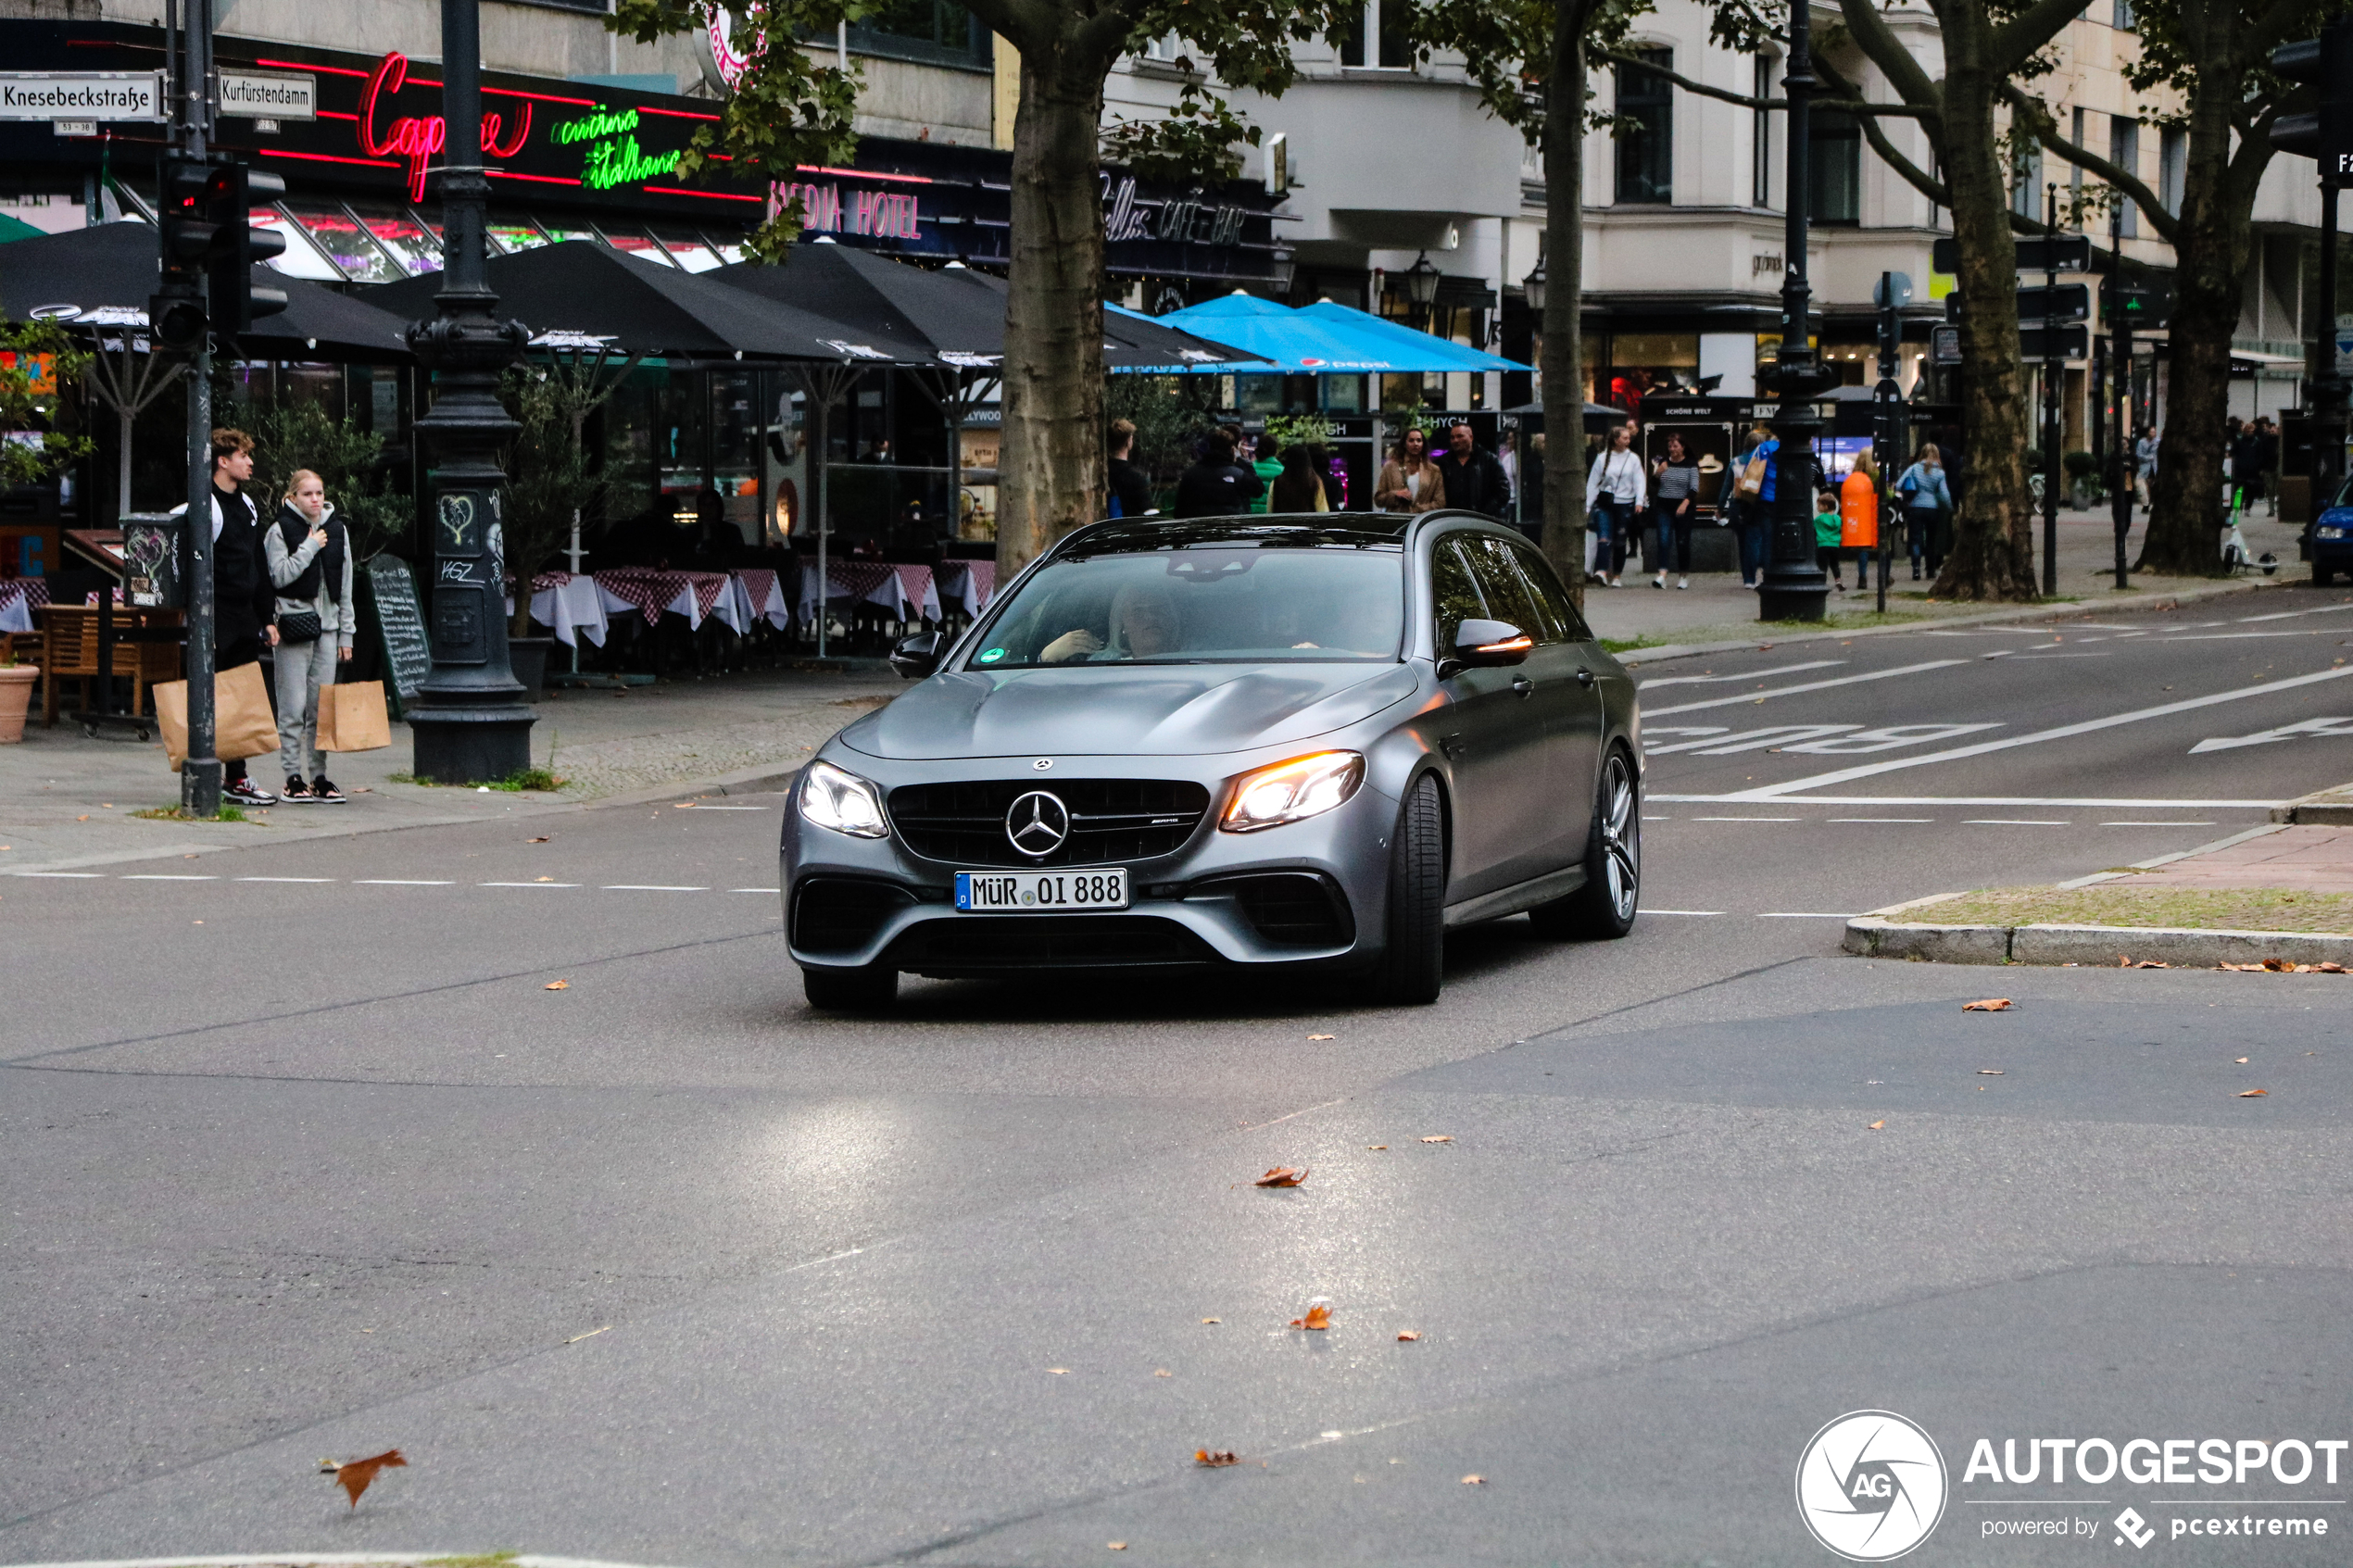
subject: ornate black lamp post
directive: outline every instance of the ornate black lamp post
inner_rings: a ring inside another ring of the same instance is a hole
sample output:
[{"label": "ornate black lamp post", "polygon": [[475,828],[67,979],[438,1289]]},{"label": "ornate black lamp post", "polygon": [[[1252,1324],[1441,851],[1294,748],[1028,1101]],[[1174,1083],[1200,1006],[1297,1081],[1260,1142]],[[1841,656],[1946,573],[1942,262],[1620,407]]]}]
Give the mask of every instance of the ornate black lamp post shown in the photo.
[{"label": "ornate black lamp post", "polygon": [[528,337],[522,324],[495,318],[496,296],[486,284],[484,221],[488,185],[482,165],[478,0],[442,0],[447,163],[440,172],[446,265],[435,320],[411,324],[407,341],[434,379],[435,402],[416,425],[438,459],[430,503],[432,565],[430,577],[432,669],[410,712],[416,776],[440,783],[483,783],[510,777],[530,767],[530,732],[535,717],[510,669],[507,646],[499,445],[519,429],[497,398],[500,371],[517,358]]},{"label": "ornate black lamp post", "polygon": [[1790,46],[1785,81],[1788,131],[1785,207],[1785,279],[1781,294],[1780,343],[1768,389],[1780,401],[1772,428],[1777,440],[1768,557],[1759,597],[1761,621],[1819,621],[1824,619],[1829,580],[1817,562],[1813,526],[1814,441],[1822,428],[1814,399],[1831,380],[1817,362],[1810,335],[1810,295],[1806,268],[1810,213],[1808,98],[1816,82],[1811,72],[1809,6],[1802,1],[1790,6]]},{"label": "ornate black lamp post", "polygon": [[1428,327],[1441,278],[1440,270],[1428,261],[1426,253],[1420,253],[1413,266],[1404,272],[1407,295],[1416,327],[1424,329]]}]

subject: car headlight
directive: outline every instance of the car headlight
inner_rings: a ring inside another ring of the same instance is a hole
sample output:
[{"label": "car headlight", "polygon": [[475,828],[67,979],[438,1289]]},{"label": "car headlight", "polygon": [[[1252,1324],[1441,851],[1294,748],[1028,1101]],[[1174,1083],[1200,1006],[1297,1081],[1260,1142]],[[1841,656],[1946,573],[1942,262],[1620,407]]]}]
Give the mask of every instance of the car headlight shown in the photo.
[{"label": "car headlight", "polygon": [[1363,782],[1365,768],[1362,755],[1352,750],[1314,754],[1252,771],[1239,780],[1220,824],[1222,832],[1246,833],[1296,822],[1339,807],[1352,797]]},{"label": "car headlight", "polygon": [[2335,526],[2316,528],[2316,537],[2324,540],[2343,540],[2347,535],[2347,532],[2343,527]]},{"label": "car headlight", "polygon": [[869,838],[887,837],[889,831],[875,787],[869,782],[820,759],[811,763],[802,779],[801,813],[812,823],[849,835]]}]

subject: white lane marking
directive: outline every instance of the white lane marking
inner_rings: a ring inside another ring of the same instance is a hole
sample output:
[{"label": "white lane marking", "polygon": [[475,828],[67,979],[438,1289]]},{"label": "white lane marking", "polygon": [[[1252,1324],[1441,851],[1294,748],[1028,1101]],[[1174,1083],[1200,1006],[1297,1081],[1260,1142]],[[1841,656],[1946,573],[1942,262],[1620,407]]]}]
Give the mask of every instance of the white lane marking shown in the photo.
[{"label": "white lane marking", "polygon": [[2300,721],[2252,734],[2231,737],[2210,737],[2200,741],[2189,749],[2192,755],[2271,744],[2309,736],[2340,736],[2353,734],[2353,717],[2320,717]]},{"label": "white lane marking", "polygon": [[19,871],[7,873],[17,877],[58,879],[105,879],[105,873],[69,872]]},{"label": "white lane marking", "polygon": [[1850,685],[1965,664],[1964,659],[1942,659],[1847,676],[1648,710],[1646,718],[1663,717],[1686,712],[1759,702],[1770,698]]},{"label": "white lane marking", "polygon": [[[1818,796],[1790,804],[1876,807],[1981,807],[2220,809],[2268,809],[2289,803],[2280,799],[2178,799],[2101,797],[1885,797]],[[1645,797],[1654,801],[1719,804],[1738,803],[1743,797],[1659,794]]]},{"label": "white lane marking", "polygon": [[338,880],[322,877],[296,877],[245,876],[233,879],[240,882],[250,883],[295,884],[328,884]]},{"label": "white lane marking", "polygon": [[137,873],[124,875],[120,880],[157,880],[187,882],[219,880],[215,875],[204,874]]},{"label": "white lane marking", "polygon": [[2039,660],[2113,657],[2113,651],[2105,650],[2097,652],[2055,651],[2048,652],[2032,649],[2019,651],[2016,657],[2028,660]]},{"label": "white lane marking", "polygon": [[774,895],[778,890],[772,887],[739,887],[727,889],[727,893],[741,894],[747,893]]},{"label": "white lane marking", "polygon": [[1984,819],[1965,820],[1964,825],[2071,825],[2070,822],[2062,820]]},{"label": "white lane marking", "polygon": [[2239,618],[2241,623],[2249,623],[2296,618],[2326,613],[2341,613],[2353,607],[2343,604],[2338,604],[2304,609]]},{"label": "white lane marking", "polygon": [[1664,686],[1695,684],[1726,684],[1777,676],[1844,665],[1846,660],[1832,659],[1800,663],[1736,674],[1663,677],[1640,683],[1638,690],[1645,692]]},{"label": "white lane marking", "polygon": [[1793,817],[1720,816],[1693,818],[1692,821],[1718,822],[1795,822],[1804,819]]},{"label": "white lane marking", "polygon": [[486,882],[476,885],[485,887],[522,888],[577,888],[580,884],[547,882]]},{"label": "white lane marking", "polygon": [[1806,755],[1849,755],[1885,751],[1938,741],[2005,726],[1997,721],[1971,723],[1945,724],[1924,723],[1894,725],[1785,746],[1783,751]]},{"label": "white lane marking", "polygon": [[2106,827],[2153,827],[2209,826],[2218,824],[2209,821],[2108,821],[2097,824]]},{"label": "white lane marking", "polygon": [[[1720,731],[1694,739],[1645,746],[1646,756],[1665,755],[1689,751],[1710,756],[1731,755],[1745,751],[1767,749],[1788,743],[1820,739],[1859,730],[1862,726],[1851,723],[1831,723],[1823,724],[1783,724],[1730,735]],[[1653,734],[1669,734],[1675,727],[1662,726]]]},{"label": "white lane marking", "polygon": [[1855,914],[1843,912],[1794,911],[1760,912],[1755,918],[1769,918],[1850,920],[1856,918]]},{"label": "white lane marking", "polygon": [[1928,818],[1854,817],[1850,818],[1833,818],[1827,821],[1835,823],[1932,823],[1936,819]]},{"label": "white lane marking", "polygon": [[359,879],[354,884],[363,885],[454,886],[454,882],[444,880],[395,879]]},{"label": "white lane marking", "polygon": [[1924,755],[1866,764],[1718,797],[1725,800],[1772,801],[1810,790],[1820,789],[1891,771],[1924,766],[2080,735],[2131,723],[2221,704],[2237,702],[2321,683],[2353,677],[2352,665],[2151,707],[2020,735],[1990,740]]},{"label": "white lane marking", "polygon": [[777,809],[770,807],[745,805],[714,805],[688,804],[679,808],[704,810],[755,811],[765,811]]},{"label": "white lane marking", "polygon": [[1683,916],[1700,918],[1709,918],[1722,915],[1725,911],[1718,910],[1677,909],[1643,908],[1639,912],[1644,914],[1666,916]]},{"label": "white lane marking", "polygon": [[708,887],[700,886],[652,884],[606,884],[598,890],[616,891],[672,891],[676,892],[698,891],[708,891]]}]

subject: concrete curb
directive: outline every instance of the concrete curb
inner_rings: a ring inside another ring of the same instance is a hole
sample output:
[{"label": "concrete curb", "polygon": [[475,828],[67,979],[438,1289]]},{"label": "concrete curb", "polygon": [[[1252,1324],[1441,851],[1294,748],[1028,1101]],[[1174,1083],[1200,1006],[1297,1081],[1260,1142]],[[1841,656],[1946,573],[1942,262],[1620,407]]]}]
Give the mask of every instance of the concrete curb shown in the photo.
[{"label": "concrete curb", "polygon": [[1990,925],[1934,925],[1898,922],[1864,915],[1849,922],[1842,946],[1851,955],[1921,961],[1986,965],[2017,964],[2107,966],[2151,960],[2175,967],[2210,968],[2225,963],[2250,963],[2271,960],[2305,964],[2327,962],[2353,965],[2353,935],[2062,924]]},{"label": "concrete curb", "polygon": [[2300,825],[2353,825],[2353,783],[2313,793],[2271,809],[2271,820],[2276,823]]},{"label": "concrete curb", "polygon": [[2266,580],[2220,583],[2211,586],[2171,591],[2153,596],[2148,602],[2125,605],[2089,605],[2085,604],[2026,606],[1952,616],[1929,615],[1888,626],[1761,634],[1757,637],[1698,644],[1678,644],[1629,649],[1613,655],[1623,664],[1633,667],[1672,659],[1755,649],[1764,641],[1777,647],[1901,633],[1989,624],[2061,620],[2109,610],[2135,611],[2293,585],[2287,582]]}]

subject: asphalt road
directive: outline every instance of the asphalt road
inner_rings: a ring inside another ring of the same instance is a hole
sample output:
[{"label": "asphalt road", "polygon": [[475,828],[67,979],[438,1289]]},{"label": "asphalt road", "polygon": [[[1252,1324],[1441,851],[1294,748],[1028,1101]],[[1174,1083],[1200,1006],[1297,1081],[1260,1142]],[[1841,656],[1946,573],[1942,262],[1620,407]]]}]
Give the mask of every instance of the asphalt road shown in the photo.
[{"label": "asphalt road", "polygon": [[[1827,1563],[1792,1495],[1806,1440],[1843,1411],[1897,1411],[1933,1435],[1949,1474],[1943,1521],[1907,1562],[2034,1564],[2140,1557],[2110,1521],[2135,1509],[2152,1561],[2340,1563],[2353,1522],[2353,1451],[2294,1483],[2257,1460],[2242,1483],[2014,1482],[1969,1466],[1975,1441],[2353,1439],[2347,1040],[2353,979],[2192,972],[1944,969],[1836,957],[1837,916],[1951,887],[2058,878],[2196,847],[2260,822],[2269,803],[2353,778],[2353,602],[2287,592],[2061,627],[1908,633],[1669,662],[1646,670],[1648,914],[1621,944],[1554,947],[1516,921],[1455,934],[1439,1006],[1380,1012],[1335,989],[910,983],[892,1020],[812,1016],[780,949],[774,797],[588,810],[549,825],[429,828],[0,883],[8,1027],[0,1074],[0,1561],[499,1548],[655,1563]],[[315,1464],[396,1446],[409,1456],[352,1511]],[[2332,1526],[2220,1548],[2171,1530],[2223,1514]],[[1251,1186],[1273,1164],[1312,1168],[1296,1190]],[[1287,1328],[1321,1297],[1328,1331]],[[2009,1533],[2065,1516],[2072,1536]]]}]

